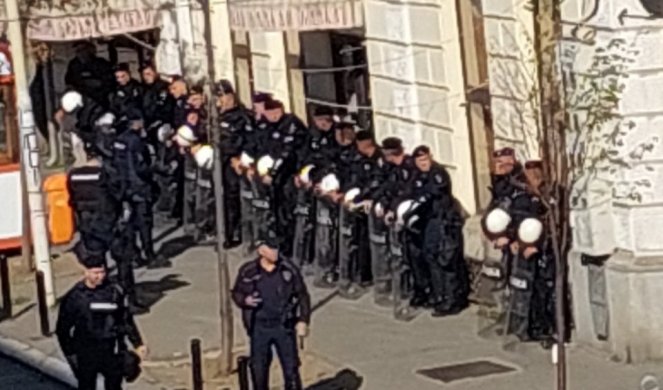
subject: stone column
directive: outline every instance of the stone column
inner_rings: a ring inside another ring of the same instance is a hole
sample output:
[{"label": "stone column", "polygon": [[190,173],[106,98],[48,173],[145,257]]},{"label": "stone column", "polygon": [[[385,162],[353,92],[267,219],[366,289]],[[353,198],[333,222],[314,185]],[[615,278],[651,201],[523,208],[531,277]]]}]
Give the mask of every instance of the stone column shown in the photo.
[{"label": "stone column", "polygon": [[290,110],[291,104],[289,86],[288,71],[284,33],[280,32],[258,32],[250,34],[250,40],[252,59],[252,66],[254,89],[255,91],[268,92],[272,93],[276,99],[282,101],[285,107],[286,111]]}]

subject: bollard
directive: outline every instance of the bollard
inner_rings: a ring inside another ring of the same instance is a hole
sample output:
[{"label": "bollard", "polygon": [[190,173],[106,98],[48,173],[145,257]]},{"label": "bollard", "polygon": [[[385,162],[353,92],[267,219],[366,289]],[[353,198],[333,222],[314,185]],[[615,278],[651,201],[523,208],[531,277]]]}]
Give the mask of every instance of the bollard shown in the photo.
[{"label": "bollard", "polygon": [[192,370],[192,378],[193,390],[203,390],[202,368],[201,351],[201,341],[198,339],[193,339],[191,342],[191,348]]},{"label": "bollard", "polygon": [[2,299],[2,311],[3,317],[8,318],[12,317],[12,306],[11,295],[10,282],[8,262],[6,255],[0,253],[0,280]]},{"label": "bollard", "polygon": [[44,279],[44,275],[42,271],[36,271],[37,292],[38,306],[40,321],[41,332],[44,337],[50,336],[50,329],[48,308],[46,300],[46,293]]},{"label": "bollard", "polygon": [[248,367],[249,362],[249,358],[245,356],[239,356],[237,359],[238,374],[239,390],[249,390]]}]

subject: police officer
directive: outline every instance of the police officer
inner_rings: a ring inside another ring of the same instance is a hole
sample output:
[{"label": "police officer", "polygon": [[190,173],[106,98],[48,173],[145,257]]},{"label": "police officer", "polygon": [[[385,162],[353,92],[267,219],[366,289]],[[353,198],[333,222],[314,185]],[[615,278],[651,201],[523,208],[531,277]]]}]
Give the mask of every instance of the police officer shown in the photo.
[{"label": "police officer", "polygon": [[[168,91],[174,100],[174,104],[172,114],[172,120],[171,127],[177,131],[187,123],[187,114],[191,108],[188,103],[188,88],[186,83],[180,76],[173,77]],[[177,166],[174,172],[173,180],[177,185],[177,190],[175,193],[175,206],[171,215],[181,223],[184,224],[184,201],[185,197],[184,190],[184,154],[178,152],[177,157]]]},{"label": "police officer", "polygon": [[[221,139],[220,143],[224,197],[225,237],[224,248],[232,248],[242,244],[242,223],[241,183],[240,179],[244,169],[241,162],[242,153],[246,142],[246,138],[252,136],[254,131],[253,119],[251,113],[242,106],[236,97],[234,89],[228,80],[221,80],[216,84],[217,104],[220,114]],[[250,189],[245,187],[245,191]]]},{"label": "police officer", "polygon": [[109,95],[109,109],[119,118],[123,118],[130,109],[135,109],[142,110],[142,105],[141,86],[139,82],[131,77],[130,69],[128,63],[120,63],[115,67],[114,72],[116,80],[116,89]]},{"label": "police officer", "polygon": [[148,63],[141,66],[142,88],[141,94],[142,98],[141,104],[148,138],[151,145],[158,149],[158,129],[164,125],[171,126],[174,104],[174,98],[168,93],[168,83],[161,79],[156,71],[154,65]]},{"label": "police officer", "polygon": [[187,120],[186,124],[178,129],[176,139],[179,146],[180,154],[182,161],[183,178],[182,187],[183,198],[182,203],[182,224],[184,232],[188,235],[193,236],[197,235],[195,209],[197,200],[196,193],[198,174],[198,169],[194,158],[190,151],[190,147],[200,142],[197,133],[198,118],[196,111],[190,110],[187,116]]},{"label": "police officer", "polygon": [[113,79],[113,66],[106,60],[96,56],[96,47],[92,42],[86,41],[75,44],[75,56],[69,63],[65,75],[65,81],[66,85],[78,91],[85,96],[92,99],[98,104],[108,109],[108,96],[114,88],[115,83]]},{"label": "police officer", "polygon": [[[104,108],[93,99],[85,96],[76,91],[68,91],[62,96],[61,101],[62,108],[65,114],[69,116],[75,117],[75,123],[72,135],[72,149],[80,154],[81,149],[85,142],[91,143],[96,142],[96,133],[95,124],[97,120],[107,112]],[[84,156],[75,156],[79,159]]]},{"label": "police officer", "polygon": [[[382,141],[382,151],[385,162],[383,169],[384,180],[374,194],[372,208],[369,215],[371,251],[371,257],[374,281],[374,298],[376,303],[380,305],[391,304],[392,282],[392,266],[389,245],[390,228],[385,218],[391,211],[393,219],[394,200],[400,197],[403,190],[412,175],[413,163],[410,157],[406,155],[401,139],[394,137],[388,137]],[[392,240],[397,240],[394,245],[400,248],[400,239],[397,234],[393,234]],[[400,254],[394,269],[400,268],[403,261]],[[399,283],[402,276],[399,275]]]},{"label": "police officer", "polygon": [[321,164],[313,173],[314,193],[316,197],[315,237],[314,274],[314,286],[324,288],[333,288],[338,280],[339,238],[339,210],[343,197],[341,190],[341,182],[345,177],[349,177],[352,165],[352,159],[356,156],[354,122],[345,118],[340,118],[335,125],[335,141],[329,161]]},{"label": "police officer", "polygon": [[122,199],[130,213],[130,220],[129,224],[130,230],[137,231],[141,242],[142,250],[148,263],[155,264],[157,259],[154,250],[152,235],[153,222],[152,205],[153,177],[150,162],[150,155],[145,142],[140,136],[143,129],[143,120],[142,113],[135,108],[128,111],[126,115],[128,120],[129,129],[118,136],[114,145],[114,154],[113,165],[117,168],[121,178],[121,189]]},{"label": "police officer", "polygon": [[302,121],[293,114],[285,112],[282,102],[273,100],[265,104],[265,116],[270,125],[269,138],[265,143],[265,148],[262,156],[269,156],[274,161],[267,174],[261,177],[262,185],[267,187],[270,194],[270,205],[275,221],[274,227],[278,236],[284,239],[283,245],[281,249],[282,255],[288,258],[292,257],[292,247],[294,232],[292,228],[293,224],[293,213],[295,205],[295,187],[292,179],[296,171],[298,163],[298,157],[297,152],[305,142],[307,130]]},{"label": "police officer", "polygon": [[127,374],[123,369],[128,355],[126,342],[129,341],[135,349],[135,354],[129,355],[141,359],[146,356],[147,350],[132,315],[127,309],[124,295],[121,288],[106,279],[105,259],[97,254],[79,260],[85,268],[84,278],[73,287],[62,299],[56,327],[56,333],[60,347],[78,380],[78,390],[96,390],[98,373],[102,375],[105,381],[105,390],[118,390],[122,388],[123,376]]},{"label": "police officer", "polygon": [[418,249],[411,260],[414,273],[415,288],[412,306],[423,306],[427,304],[434,308],[433,316],[442,316],[456,314],[467,306],[467,297],[469,284],[466,266],[463,256],[462,220],[452,195],[450,176],[443,166],[433,161],[430,150],[427,146],[418,146],[413,153],[416,169],[411,182],[408,195],[415,203],[414,211],[420,219],[411,226],[412,232],[419,233]]},{"label": "police officer", "polygon": [[250,340],[250,355],[253,384],[255,390],[269,390],[269,373],[272,357],[272,346],[276,349],[283,372],[284,390],[302,390],[302,385],[299,370],[298,344],[296,336],[303,337],[307,335],[311,312],[310,297],[303,279],[297,267],[288,261],[281,258],[274,241],[258,245],[258,258],[243,265],[240,269],[232,291],[232,297],[236,305],[242,309],[242,318]]},{"label": "police officer", "polygon": [[300,266],[310,265],[312,261],[314,252],[314,240],[315,204],[312,192],[312,179],[316,170],[329,164],[335,145],[333,112],[329,107],[321,106],[315,109],[313,116],[313,123],[309,131],[308,138],[299,158],[299,173],[295,178],[295,186],[297,190],[297,204],[294,211],[296,220],[293,248],[293,262]]},{"label": "police officer", "polygon": [[86,143],[87,162],[83,166],[72,168],[68,174],[67,184],[69,196],[69,203],[74,213],[77,230],[80,236],[83,253],[92,253],[104,258],[111,244],[115,224],[118,217],[118,204],[117,199],[113,198],[106,172],[102,167],[102,162],[98,155],[95,147],[90,143]]},{"label": "police officer", "polygon": [[340,227],[341,238],[339,260],[340,275],[343,291],[347,291],[350,296],[354,297],[354,290],[359,294],[361,290],[359,287],[364,287],[372,282],[368,224],[366,212],[371,210],[372,196],[379,188],[383,181],[382,174],[383,162],[381,153],[369,131],[363,130],[356,133],[356,146],[357,152],[353,157],[352,164],[348,179],[342,184],[342,189],[345,194],[340,216],[341,220]]}]

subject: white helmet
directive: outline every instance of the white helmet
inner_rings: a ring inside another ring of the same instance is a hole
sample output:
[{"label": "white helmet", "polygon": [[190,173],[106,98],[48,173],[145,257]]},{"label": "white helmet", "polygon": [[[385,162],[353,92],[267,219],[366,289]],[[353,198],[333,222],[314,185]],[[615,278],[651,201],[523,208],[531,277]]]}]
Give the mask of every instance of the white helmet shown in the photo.
[{"label": "white helmet", "polygon": [[184,147],[189,147],[198,140],[194,133],[192,129],[186,125],[182,125],[184,126],[179,127],[176,134],[175,139],[178,145]]},{"label": "white helmet", "polygon": [[340,188],[340,183],[338,179],[335,174],[332,173],[327,175],[321,180],[320,186],[321,190],[325,193],[329,193],[334,191],[338,191]]},{"label": "white helmet", "polygon": [[258,160],[257,165],[257,170],[259,175],[262,176],[268,175],[270,170],[274,167],[275,162],[273,158],[269,155],[265,155]]},{"label": "white helmet", "polygon": [[344,198],[344,202],[349,203],[353,203],[354,201],[360,193],[361,191],[360,189],[355,187],[351,189],[346,192]]},{"label": "white helmet", "polygon": [[246,168],[250,167],[255,161],[253,157],[252,157],[248,154],[246,152],[242,152],[241,156],[240,157],[240,165],[241,165]]},{"label": "white helmet", "polygon": [[405,223],[411,224],[417,221],[420,218],[414,214],[408,222],[404,220],[406,214],[411,211],[415,210],[420,204],[413,200],[405,200],[398,205],[397,210],[397,223],[400,225],[405,225]]},{"label": "white helmet", "polygon": [[542,222],[538,219],[534,218],[525,218],[520,224],[518,231],[518,236],[521,241],[526,244],[532,244],[536,242],[541,238],[543,231],[543,226]]},{"label": "white helmet", "polygon": [[100,127],[103,126],[111,126],[114,124],[115,120],[115,115],[110,112],[107,112],[100,117],[96,120],[95,125]]},{"label": "white helmet", "polygon": [[315,166],[310,164],[305,166],[300,170],[299,175],[300,180],[305,184],[309,184],[311,180],[310,175],[311,171],[315,168]]},{"label": "white helmet", "polygon": [[172,128],[170,124],[163,124],[158,128],[157,133],[157,137],[160,142],[166,142],[170,137],[172,133]]},{"label": "white helmet", "polygon": [[73,91],[69,91],[62,96],[61,101],[61,105],[63,110],[67,113],[71,113],[76,109],[84,106],[83,97],[79,92]]},{"label": "white helmet", "polygon": [[214,149],[209,145],[203,145],[194,153],[194,157],[197,164],[200,168],[209,170],[212,169],[214,160]]},{"label": "white helmet", "polygon": [[384,207],[380,202],[376,202],[375,207],[374,205],[374,210],[375,214],[384,214]]},{"label": "white helmet", "polygon": [[504,233],[511,222],[511,216],[504,210],[500,208],[495,208],[488,213],[485,220],[485,227],[487,232],[491,234],[499,234]]}]

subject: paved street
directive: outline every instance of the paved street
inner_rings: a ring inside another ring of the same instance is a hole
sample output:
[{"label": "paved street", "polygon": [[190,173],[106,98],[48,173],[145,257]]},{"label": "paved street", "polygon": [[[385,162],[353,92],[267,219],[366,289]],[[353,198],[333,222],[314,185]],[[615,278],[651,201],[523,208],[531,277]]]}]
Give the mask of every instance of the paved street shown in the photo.
[{"label": "paved street", "polygon": [[52,380],[38,373],[1,355],[0,356],[0,389],[5,390],[66,390],[70,388]]},{"label": "paved street", "polygon": [[[512,351],[504,351],[502,340],[488,340],[477,337],[478,322],[474,307],[458,316],[435,320],[425,313],[409,323],[395,321],[389,309],[376,307],[368,295],[357,301],[347,301],[331,295],[333,291],[313,289],[314,305],[319,306],[313,315],[312,334],[305,347],[323,357],[339,370],[346,368],[353,370],[363,381],[362,390],[400,390],[404,389],[433,390],[444,388],[471,390],[487,389],[498,390],[507,389],[550,390],[554,383],[554,367],[550,362],[550,352],[542,350],[537,344],[522,346]],[[176,232],[160,240],[162,250],[173,256],[173,268],[138,271],[139,289],[151,304],[151,312],[137,318],[151,351],[150,364],[187,359],[190,339],[201,338],[205,350],[216,349],[220,342],[220,330],[218,314],[218,287],[216,257],[211,247],[193,247]],[[570,390],[641,390],[640,383],[645,373],[663,377],[663,368],[655,364],[634,366],[613,362],[603,354],[572,345],[569,349]],[[33,284],[25,283],[15,289],[15,300],[21,302],[15,309],[16,317],[0,323],[0,335],[18,339],[52,356],[61,356],[53,338],[44,338],[39,335],[36,311],[32,304]],[[455,380],[445,383],[425,377],[416,371],[442,366],[486,360],[504,366],[509,372],[482,377]],[[61,295],[79,276],[72,258],[64,256],[56,261],[60,276],[56,285]],[[176,388],[161,385],[158,378],[146,374],[140,382],[129,389]],[[239,313],[235,312],[235,345],[240,346],[245,343],[244,332],[240,325]],[[243,260],[236,251],[229,256],[234,273]]]}]

